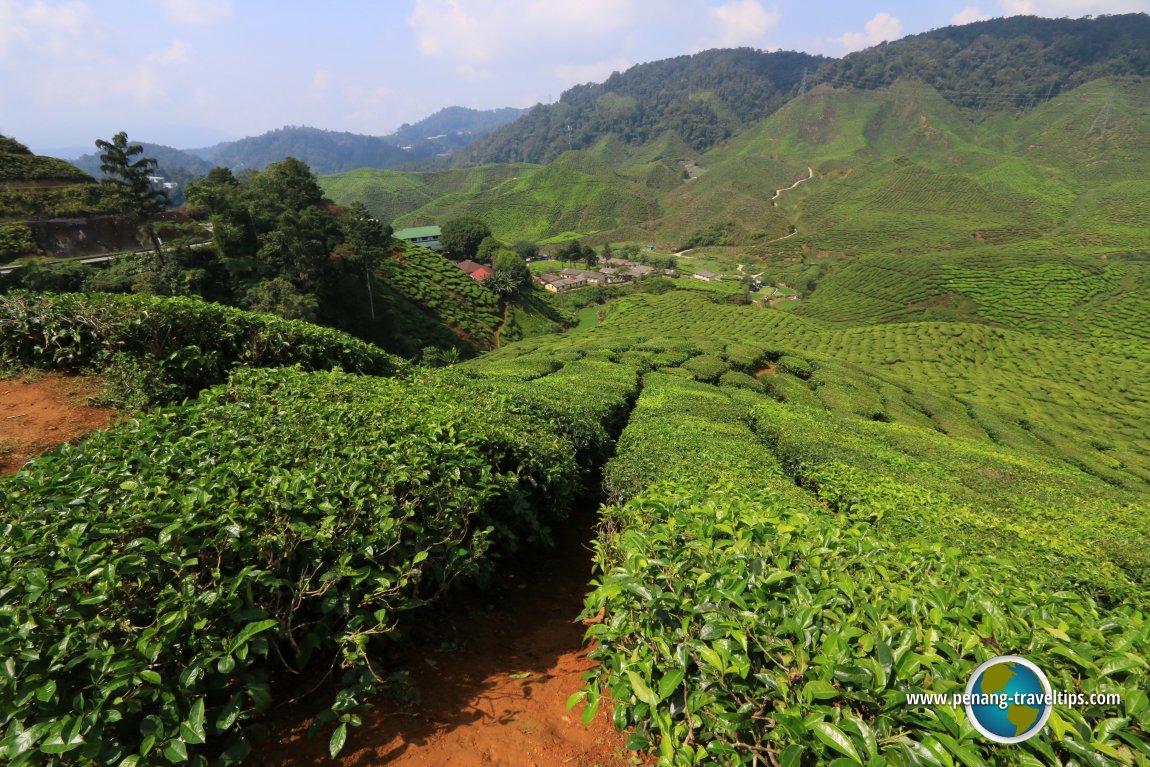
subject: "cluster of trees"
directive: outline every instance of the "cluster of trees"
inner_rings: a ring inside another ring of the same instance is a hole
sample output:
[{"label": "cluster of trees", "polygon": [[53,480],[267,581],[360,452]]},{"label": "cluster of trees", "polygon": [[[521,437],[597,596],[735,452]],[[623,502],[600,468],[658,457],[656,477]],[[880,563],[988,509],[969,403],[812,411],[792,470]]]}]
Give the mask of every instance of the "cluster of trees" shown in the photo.
[{"label": "cluster of trees", "polygon": [[1107,76],[1150,75],[1150,17],[1142,13],[1073,20],[1030,17],[1011,17],[940,29],[881,45],[825,63],[811,82],[876,89],[902,78],[920,79],[940,91],[944,97],[961,107],[986,110],[1025,109],[1092,80]]},{"label": "cluster of trees", "polygon": [[589,269],[596,269],[600,263],[613,258],[621,258],[641,263],[657,269],[677,269],[677,259],[673,256],[661,256],[643,251],[637,244],[629,243],[616,250],[608,243],[604,243],[598,252],[591,246],[575,240],[570,240],[553,253],[553,257],[561,262],[582,263]]},{"label": "cluster of trees", "polygon": [[502,297],[511,297],[530,287],[532,279],[523,251],[529,253],[536,247],[528,243],[516,243],[514,247],[509,247],[495,238],[486,223],[476,218],[464,216],[446,221],[440,228],[440,242],[443,254],[453,260],[469,259],[492,266],[493,275],[484,282],[488,288]]},{"label": "cluster of trees", "polygon": [[587,149],[604,135],[613,134],[629,145],[640,145],[668,131],[674,131],[695,150],[702,151],[729,137],[733,132],[772,113],[797,93],[805,71],[812,74],[825,59],[803,53],[785,52],[766,53],[746,48],[733,50],[714,50],[636,66],[621,74],[616,72],[605,83],[581,85],[564,92],[557,104],[536,106],[531,112],[472,145],[469,151],[458,154],[475,162],[521,162],[546,163],[568,149]]},{"label": "cluster of trees", "polygon": [[218,266],[213,292],[240,306],[289,318],[307,320],[362,333],[375,319],[371,275],[373,264],[390,255],[391,229],[378,222],[361,203],[341,209],[326,199],[308,165],[292,157],[270,165],[263,171],[238,176],[219,166],[187,189],[188,200],[209,215]]}]

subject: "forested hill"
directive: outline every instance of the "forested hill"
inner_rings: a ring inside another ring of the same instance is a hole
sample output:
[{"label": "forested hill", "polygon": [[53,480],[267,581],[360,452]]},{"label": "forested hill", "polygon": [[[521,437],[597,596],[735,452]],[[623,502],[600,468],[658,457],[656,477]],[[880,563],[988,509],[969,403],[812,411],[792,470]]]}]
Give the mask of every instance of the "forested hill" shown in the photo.
[{"label": "forested hill", "polygon": [[209,148],[190,150],[213,165],[227,167],[233,170],[260,170],[287,157],[294,157],[303,161],[317,173],[333,173],[360,167],[394,167],[410,159],[404,151],[381,137],[325,130],[302,126],[288,126],[263,134],[217,145]]},{"label": "forested hill", "polygon": [[580,85],[564,92],[556,104],[537,106],[517,121],[474,143],[469,151],[458,153],[457,158],[480,163],[516,161],[546,163],[569,149],[586,149],[606,134],[614,134],[628,145],[641,145],[667,132],[675,132],[696,151],[703,151],[774,111],[797,93],[806,71],[813,75],[824,58],[796,52],[767,53],[745,48],[730,50],[713,50],[635,66],[623,73],[614,73],[605,83]]},{"label": "forested hill", "polygon": [[1143,13],[1076,19],[1050,19],[1028,16],[995,19],[959,26],[952,26],[886,43],[824,63],[810,83],[821,82],[859,88],[879,88],[903,78],[919,79],[934,87],[950,102],[964,108],[984,110],[1027,109],[1071,89],[1105,76],[1150,75],[1150,16]]}]

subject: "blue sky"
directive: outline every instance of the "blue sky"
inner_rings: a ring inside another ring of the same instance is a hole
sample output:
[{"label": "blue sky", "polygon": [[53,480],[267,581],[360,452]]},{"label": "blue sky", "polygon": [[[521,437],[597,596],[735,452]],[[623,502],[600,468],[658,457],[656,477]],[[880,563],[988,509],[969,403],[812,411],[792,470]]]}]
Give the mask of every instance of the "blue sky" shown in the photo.
[{"label": "blue sky", "polygon": [[483,109],[554,101],[567,87],[604,78],[635,64],[716,47],[780,48],[836,56],[879,42],[956,23],[1027,13],[1053,17],[1150,11],[1150,0],[850,0],[373,0],[105,0],[0,0],[0,131],[36,148],[91,147],[93,141],[126,129],[131,138],[187,148],[260,133],[289,124],[382,135],[452,104]]}]

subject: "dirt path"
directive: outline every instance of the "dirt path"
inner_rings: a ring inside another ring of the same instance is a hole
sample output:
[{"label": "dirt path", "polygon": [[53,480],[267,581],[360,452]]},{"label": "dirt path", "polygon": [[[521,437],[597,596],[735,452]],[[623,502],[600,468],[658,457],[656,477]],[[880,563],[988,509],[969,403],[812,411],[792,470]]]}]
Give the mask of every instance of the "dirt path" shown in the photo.
[{"label": "dirt path", "polygon": [[778,207],[777,199],[783,192],[792,190],[801,184],[812,179],[813,179],[813,168],[808,165],[808,177],[804,179],[799,179],[790,186],[785,188],[777,189],[771,199],[773,207]]},{"label": "dirt path", "polygon": [[502,333],[506,326],[508,321],[510,306],[510,302],[506,302],[504,305],[502,321],[494,334],[494,348],[500,348],[502,343],[501,338]]},{"label": "dirt path", "polygon": [[[345,767],[395,766],[400,767],[532,767],[624,767],[634,754],[625,750],[625,736],[614,731],[606,704],[588,729],[580,723],[580,706],[569,712],[565,706],[567,698],[582,687],[582,674],[592,666],[582,642],[585,627],[577,622],[590,573],[587,522],[569,525],[557,533],[558,549],[543,569],[502,576],[483,601],[468,600],[421,628],[428,636],[418,637],[397,670],[407,671],[420,692],[421,703],[405,711],[384,700],[364,716],[364,725],[350,731],[347,745],[338,762]],[[260,750],[263,765],[332,765],[326,751],[326,738],[306,738],[309,717],[298,708],[282,718],[288,724],[272,732],[273,746]]]},{"label": "dirt path", "polygon": [[0,380],[0,475],[15,474],[30,459],[65,443],[107,426],[120,415],[113,409],[91,407],[85,401],[101,392],[102,384],[96,379],[44,373],[35,373]]}]

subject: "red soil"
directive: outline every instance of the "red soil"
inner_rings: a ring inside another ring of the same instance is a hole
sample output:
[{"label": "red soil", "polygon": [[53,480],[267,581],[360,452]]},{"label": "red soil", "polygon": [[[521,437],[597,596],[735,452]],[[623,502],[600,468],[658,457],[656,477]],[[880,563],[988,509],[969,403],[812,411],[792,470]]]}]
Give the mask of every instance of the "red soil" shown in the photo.
[{"label": "red soil", "polygon": [[[581,705],[566,711],[566,699],[583,686],[582,674],[593,666],[582,640],[586,627],[577,622],[590,573],[587,533],[574,524],[557,535],[559,550],[548,561],[545,572],[531,571],[502,576],[490,594],[478,601],[473,597],[442,611],[429,630],[414,643],[399,666],[410,674],[422,700],[406,710],[382,700],[364,716],[363,726],[349,730],[348,742],[337,763],[347,767],[372,767],[385,764],[406,767],[490,767],[502,765],[509,767],[610,767],[644,763],[625,748],[626,735],[617,733],[610,722],[610,707],[606,701],[588,728],[580,722]],[[265,765],[331,765],[326,737],[307,738],[310,715],[298,709],[281,715],[282,725],[272,728],[272,745],[256,750]]]},{"label": "red soil", "polygon": [[101,384],[97,379],[38,373],[0,380],[0,475],[14,475],[30,459],[62,444],[82,437],[92,431],[106,427],[119,416],[116,410],[89,406],[86,401],[100,392]]}]

